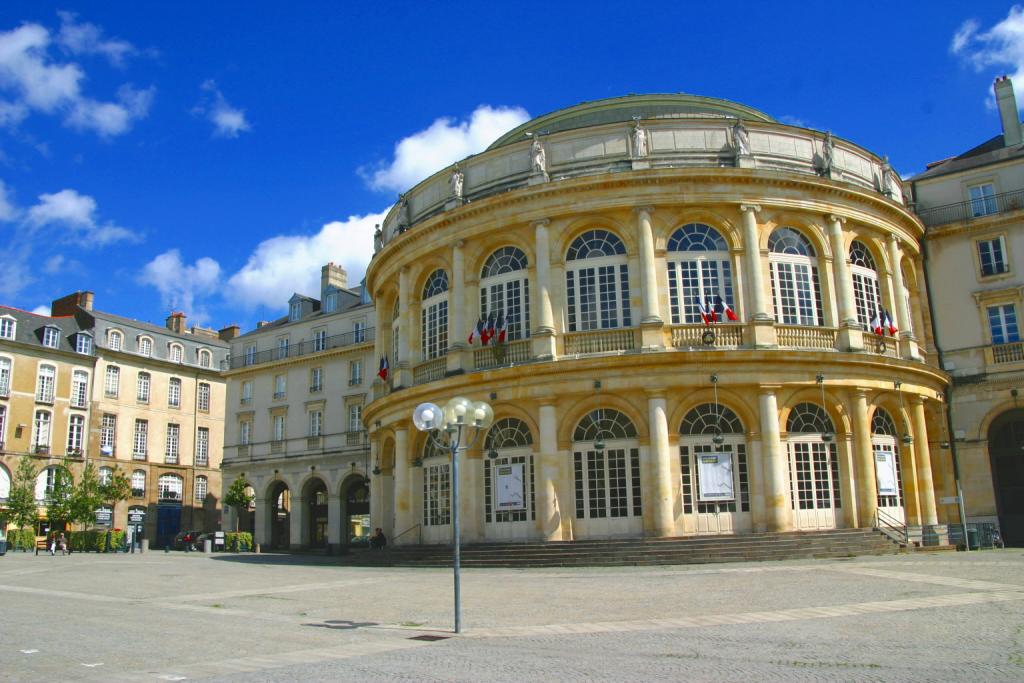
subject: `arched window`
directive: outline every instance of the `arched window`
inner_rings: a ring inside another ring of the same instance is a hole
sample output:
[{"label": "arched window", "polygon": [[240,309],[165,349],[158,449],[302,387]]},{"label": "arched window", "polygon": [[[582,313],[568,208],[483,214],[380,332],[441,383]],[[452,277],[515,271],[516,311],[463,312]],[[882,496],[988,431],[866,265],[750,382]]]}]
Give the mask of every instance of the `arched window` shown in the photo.
[{"label": "arched window", "polygon": [[902,490],[902,474],[897,441],[898,432],[895,421],[887,411],[878,407],[873,414],[871,425],[871,441],[874,458],[877,490],[878,495],[877,504],[879,508],[887,508],[886,512],[891,516],[895,516],[900,522],[904,521]]},{"label": "arched window", "polygon": [[693,222],[676,230],[668,241],[668,278],[671,319],[673,324],[690,324],[702,322],[698,304],[702,302],[714,304],[718,295],[731,307],[735,308],[731,270],[727,244],[719,232],[708,225]]},{"label": "arched window", "polygon": [[448,344],[448,295],[449,283],[447,273],[443,270],[437,269],[428,277],[422,292],[421,311],[421,348],[423,360],[427,360],[446,355]]},{"label": "arched window", "polygon": [[595,229],[583,233],[573,241],[567,252],[566,274],[568,327],[570,332],[627,327],[632,327],[630,305],[629,278],[625,247],[620,238],[607,230]]},{"label": "arched window", "polygon": [[110,350],[117,351],[121,351],[123,344],[123,336],[121,332],[116,330],[110,330],[107,335],[107,345]]},{"label": "arched window", "polygon": [[209,350],[203,349],[198,350],[198,361],[200,366],[206,368],[211,367],[212,361],[212,355]]},{"label": "arched window", "polygon": [[201,504],[205,502],[208,491],[208,480],[206,476],[198,475],[195,480],[195,502]]},{"label": "arched window", "polygon": [[[573,432],[575,499],[575,511],[577,519],[628,518],[642,525],[642,509],[639,452],[636,427],[626,415],[614,409],[597,409],[585,415],[579,422]],[[638,525],[629,522],[610,525],[607,529],[598,527],[593,533],[632,531]]]},{"label": "arched window", "polygon": [[484,443],[484,448],[487,455],[484,459],[484,487],[485,519],[487,523],[503,523],[528,522],[535,519],[534,472],[534,462],[530,447],[533,443],[530,431],[525,422],[516,418],[503,418],[495,422],[488,431]]},{"label": "arched window", "polygon": [[857,318],[863,329],[872,330],[871,322],[882,305],[877,268],[873,257],[867,247],[861,241],[854,241],[851,245],[849,253],[850,267]]},{"label": "arched window", "polygon": [[36,478],[35,493],[35,499],[38,501],[50,501],[54,495],[55,489],[61,484],[65,485],[63,491],[64,495],[69,495],[70,491],[68,487],[72,482],[72,478],[69,472],[63,467],[56,465],[51,465],[40,471]]},{"label": "arched window", "polygon": [[53,404],[54,400],[56,368],[50,365],[41,365],[38,369],[36,395],[36,400],[40,402]]},{"label": "arched window", "polygon": [[182,501],[183,481],[182,477],[172,474],[163,474],[158,479],[158,496],[159,500],[175,500]]},{"label": "arched window", "polygon": [[496,318],[503,314],[507,327],[507,340],[521,339],[529,337],[529,288],[527,274],[527,257],[520,249],[510,246],[505,246],[492,253],[485,263],[481,273],[480,292],[480,313],[485,319],[493,313]]},{"label": "arched window", "polygon": [[145,497],[146,487],[146,472],[143,470],[134,470],[131,477],[131,495],[134,497]]},{"label": "arched window", "polygon": [[168,345],[168,357],[171,362],[182,363],[184,356],[184,349],[180,344],[172,343]]},{"label": "arched window", "polygon": [[[9,497],[10,493],[11,479],[10,474],[6,467],[0,464],[0,501],[6,501]],[[2,417],[2,411],[0,411],[0,417]]]},{"label": "arched window", "polygon": [[806,325],[824,325],[817,255],[813,246],[803,234],[791,228],[779,227],[771,234],[768,242],[772,291],[776,321],[783,324]]},{"label": "arched window", "polygon": [[832,420],[821,406],[811,403],[800,403],[793,408],[787,420],[787,442],[790,464],[792,506],[795,512],[796,528],[834,528],[836,524],[835,510],[841,507],[841,481]]},{"label": "arched window", "polygon": [[391,326],[391,332],[392,336],[391,341],[391,350],[392,354],[388,364],[392,367],[397,367],[400,357],[400,351],[399,346],[400,336],[399,332],[400,324],[400,300],[396,297],[392,311]]},{"label": "arched window", "polygon": [[[690,410],[682,420],[679,428],[680,440],[681,489],[684,514],[691,514],[695,510],[701,515],[743,512],[750,511],[750,496],[749,477],[744,430],[741,420],[729,407],[706,402]],[[735,528],[730,519],[726,525],[720,518],[699,518],[697,531],[703,533],[729,532]]]},{"label": "arched window", "polygon": [[152,352],[152,339],[145,336],[139,336],[137,339],[137,350],[139,354],[146,356],[150,356]]},{"label": "arched window", "polygon": [[450,464],[447,459],[449,454],[434,443],[432,439],[428,436],[425,440],[423,451],[423,523],[425,527],[449,525],[451,521],[450,493],[451,477]]},{"label": "arched window", "polygon": [[83,370],[74,370],[72,377],[72,384],[70,400],[71,406],[75,408],[85,408],[87,405],[88,383],[88,373]]},{"label": "arched window", "polygon": [[12,363],[11,359],[4,357],[0,357],[0,397],[8,397],[10,393],[12,367]]},{"label": "arched window", "polygon": [[98,480],[101,485],[106,486],[112,483],[114,471],[111,467],[103,466],[98,469]]}]

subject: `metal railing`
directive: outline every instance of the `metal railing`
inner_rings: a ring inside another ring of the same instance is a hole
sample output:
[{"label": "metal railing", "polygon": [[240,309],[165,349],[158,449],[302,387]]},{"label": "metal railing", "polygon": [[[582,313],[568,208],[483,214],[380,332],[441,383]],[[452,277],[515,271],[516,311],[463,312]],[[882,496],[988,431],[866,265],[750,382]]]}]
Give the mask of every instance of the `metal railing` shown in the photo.
[{"label": "metal railing", "polygon": [[564,355],[574,355],[628,351],[637,349],[635,330],[627,329],[593,330],[594,331],[565,333],[564,338]]},{"label": "metal railing", "polygon": [[918,215],[923,223],[929,227],[955,222],[963,222],[992,215],[1018,210],[1024,208],[1024,189],[961,202],[917,210]]},{"label": "metal railing", "polygon": [[875,514],[875,521],[874,526],[881,532],[898,543],[905,546],[908,545],[908,533],[906,523],[881,508],[877,508]]},{"label": "metal railing", "polygon": [[414,530],[417,531],[417,542],[418,544],[422,542],[422,535],[421,533],[422,527],[420,523],[418,523],[394,536],[392,539],[392,544],[395,544],[399,538]]},{"label": "metal railing", "polygon": [[292,358],[348,346],[375,341],[375,328],[364,329],[345,333],[322,339],[316,339],[306,340],[290,346],[285,350],[277,348],[263,350],[252,353],[244,353],[236,357],[232,357],[227,361],[222,362],[222,369],[236,369],[270,362],[287,358]]}]

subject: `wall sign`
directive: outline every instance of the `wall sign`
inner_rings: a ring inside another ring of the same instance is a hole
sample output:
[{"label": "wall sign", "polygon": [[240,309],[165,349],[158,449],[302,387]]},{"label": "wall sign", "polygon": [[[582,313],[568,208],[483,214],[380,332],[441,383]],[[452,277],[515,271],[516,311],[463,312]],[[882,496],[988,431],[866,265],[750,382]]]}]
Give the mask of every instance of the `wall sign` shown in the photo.
[{"label": "wall sign", "polygon": [[697,463],[699,478],[699,501],[725,501],[734,499],[733,461],[731,452],[717,452],[719,453],[697,454]]},{"label": "wall sign", "polygon": [[496,507],[500,510],[521,510],[525,508],[524,496],[524,466],[521,462],[516,464],[500,465],[495,467],[496,473]]}]

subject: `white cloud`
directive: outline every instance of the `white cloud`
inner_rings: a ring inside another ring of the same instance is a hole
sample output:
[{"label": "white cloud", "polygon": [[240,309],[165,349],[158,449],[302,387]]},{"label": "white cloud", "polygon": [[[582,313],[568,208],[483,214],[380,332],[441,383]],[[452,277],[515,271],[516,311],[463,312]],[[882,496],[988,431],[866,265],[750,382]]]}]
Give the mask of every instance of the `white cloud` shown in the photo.
[{"label": "white cloud", "polygon": [[64,256],[60,254],[56,254],[46,260],[43,266],[43,272],[47,274],[56,274],[60,271],[66,260]]},{"label": "white cloud", "polygon": [[481,151],[503,134],[528,120],[530,115],[522,107],[493,107],[481,104],[472,114],[468,120],[457,121],[449,117],[438,118],[429,127],[399,141],[395,146],[393,160],[376,169],[360,169],[372,189],[403,191],[449,164]]},{"label": "white cloud", "polygon": [[1006,17],[987,31],[979,31],[979,24],[973,20],[968,20],[961,25],[952,39],[950,49],[979,71],[988,67],[997,67],[1003,70],[1008,70],[1013,80],[1020,84],[1024,83],[1024,7],[1016,5],[1011,7]]},{"label": "white cloud", "polygon": [[16,219],[18,215],[18,211],[9,196],[7,188],[4,182],[0,179],[0,222],[10,222]]},{"label": "white cloud", "polygon": [[96,216],[97,210],[96,201],[90,196],[81,194],[72,189],[64,189],[55,193],[38,195],[39,202],[28,209],[25,221],[27,226],[33,231],[48,227],[65,228],[63,239],[76,241],[86,248],[101,246],[120,241],[136,242],[141,240],[141,235],[111,222],[99,223]]},{"label": "white cloud", "polygon": [[378,213],[360,216],[350,216],[346,220],[327,223],[314,235],[299,235],[277,236],[261,242],[250,256],[243,268],[230,277],[225,292],[234,304],[250,310],[262,305],[274,310],[282,309],[293,291],[319,298],[320,269],[328,260],[338,263],[346,269],[349,287],[358,286],[373,252],[374,225],[382,222],[386,211]]},{"label": "white cloud", "polygon": [[213,137],[237,138],[239,134],[250,130],[251,126],[246,117],[245,110],[230,105],[213,80],[207,80],[200,86],[203,91],[210,94],[204,96],[198,105],[193,109],[193,113],[204,116],[214,125]]},{"label": "white cloud", "polygon": [[41,316],[50,316],[52,309],[50,305],[44,305],[40,305],[32,309],[31,313]]},{"label": "white cloud", "polygon": [[160,293],[162,304],[165,309],[183,310],[187,315],[201,324],[206,322],[209,317],[204,308],[197,305],[197,301],[208,297],[218,290],[221,272],[220,266],[213,258],[205,257],[197,259],[194,264],[188,265],[182,261],[180,251],[176,249],[171,249],[157,256],[144,266],[138,278],[139,282],[155,287]]},{"label": "white cloud", "polygon": [[[0,125],[12,126],[22,122],[32,111],[63,115],[65,124],[79,130],[92,130],[103,136],[119,135],[129,130],[133,122],[146,116],[153,97],[153,89],[139,90],[127,85],[121,87],[116,101],[101,101],[84,95],[81,89],[87,75],[77,63],[59,61],[51,55],[52,38],[48,29],[38,24],[25,24],[15,29],[0,33],[0,91],[6,92],[9,99],[0,101]],[[118,42],[101,41],[97,32],[91,44],[83,34],[73,32],[72,37],[57,35],[62,45],[75,45],[80,52],[99,51],[109,56],[126,54]]]},{"label": "white cloud", "polygon": [[129,42],[118,39],[104,39],[102,28],[89,22],[77,23],[77,14],[60,10],[58,14],[61,20],[61,27],[57,37],[58,44],[72,54],[83,54],[87,55],[100,54],[107,58],[112,65],[119,67],[124,66],[125,58],[135,54],[139,51]]}]

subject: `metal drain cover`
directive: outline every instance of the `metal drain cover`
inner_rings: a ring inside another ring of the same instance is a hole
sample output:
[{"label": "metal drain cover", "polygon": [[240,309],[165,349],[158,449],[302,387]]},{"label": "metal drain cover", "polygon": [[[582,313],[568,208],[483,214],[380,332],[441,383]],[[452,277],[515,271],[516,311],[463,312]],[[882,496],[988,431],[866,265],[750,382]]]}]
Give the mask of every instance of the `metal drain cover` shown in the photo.
[{"label": "metal drain cover", "polygon": [[433,635],[425,634],[411,637],[408,639],[412,640],[432,642],[437,641],[448,639],[451,636]]}]

